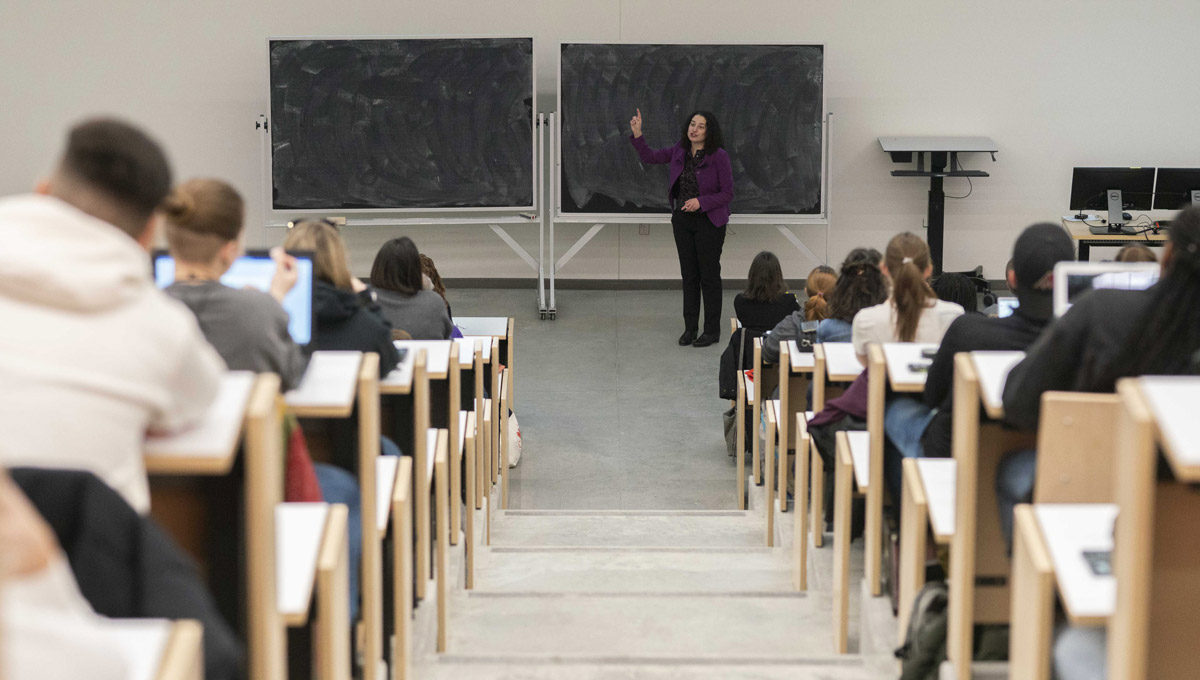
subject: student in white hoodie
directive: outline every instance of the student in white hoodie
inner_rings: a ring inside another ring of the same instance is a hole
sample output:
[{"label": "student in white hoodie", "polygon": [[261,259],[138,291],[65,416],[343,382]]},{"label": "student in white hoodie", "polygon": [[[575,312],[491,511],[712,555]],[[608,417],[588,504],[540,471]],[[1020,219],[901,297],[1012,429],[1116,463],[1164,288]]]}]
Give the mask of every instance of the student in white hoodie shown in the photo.
[{"label": "student in white hoodie", "polygon": [[106,481],[142,515],[149,511],[149,494],[142,453],[146,432],[178,429],[198,419],[215,396],[224,363],[202,336],[192,313],[157,289],[150,278],[147,250],[155,240],[155,210],[172,186],[168,162],[159,146],[138,129],[119,121],[97,118],[72,128],[64,155],[50,177],[39,184],[35,194],[0,198],[0,386],[0,465],[87,469]]}]

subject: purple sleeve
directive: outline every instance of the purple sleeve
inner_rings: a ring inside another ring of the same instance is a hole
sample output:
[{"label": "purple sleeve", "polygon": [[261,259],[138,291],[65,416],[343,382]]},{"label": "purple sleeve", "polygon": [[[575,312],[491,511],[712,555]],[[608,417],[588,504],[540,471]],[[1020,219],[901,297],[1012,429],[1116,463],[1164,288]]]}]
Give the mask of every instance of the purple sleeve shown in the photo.
[{"label": "purple sleeve", "polygon": [[733,200],[733,182],[731,166],[728,155],[723,149],[712,158],[717,170],[719,189],[717,193],[700,196],[698,200],[702,211],[707,212],[717,208],[726,206]]},{"label": "purple sleeve", "polygon": [[633,137],[631,134],[630,138],[631,142],[637,151],[640,159],[643,163],[658,164],[664,164],[670,162],[674,146],[662,149],[654,149],[649,146],[644,137]]}]

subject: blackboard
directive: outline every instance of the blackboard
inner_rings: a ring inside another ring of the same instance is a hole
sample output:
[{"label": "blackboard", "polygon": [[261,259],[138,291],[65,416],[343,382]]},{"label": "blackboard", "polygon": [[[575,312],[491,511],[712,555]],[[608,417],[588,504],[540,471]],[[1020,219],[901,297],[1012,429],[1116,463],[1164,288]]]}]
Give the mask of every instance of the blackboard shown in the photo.
[{"label": "blackboard", "polygon": [[533,204],[533,51],[531,38],[464,38],[460,39],[363,39],[271,40],[269,44],[271,116],[270,120],[273,205],[275,209],[357,209],[372,210],[492,208],[530,208]]},{"label": "blackboard", "polygon": [[629,121],[639,107],[643,115],[643,134],[652,148],[668,147],[679,141],[686,117],[696,109],[708,109],[718,118],[732,165],[735,195],[731,210],[737,214],[780,214],[813,215],[822,214],[823,47],[811,45],[681,45],[576,43],[561,45],[559,86],[561,213],[660,213],[669,210],[667,165],[642,165],[629,141]]}]

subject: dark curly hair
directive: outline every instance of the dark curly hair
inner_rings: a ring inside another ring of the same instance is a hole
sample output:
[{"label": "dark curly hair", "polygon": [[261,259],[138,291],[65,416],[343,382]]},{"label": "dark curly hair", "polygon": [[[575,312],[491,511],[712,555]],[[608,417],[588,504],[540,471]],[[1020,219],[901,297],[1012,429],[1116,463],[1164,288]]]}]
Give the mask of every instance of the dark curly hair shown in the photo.
[{"label": "dark curly hair", "polygon": [[719,123],[715,115],[709,111],[703,110],[696,110],[685,119],[682,126],[680,144],[686,149],[690,148],[691,143],[688,134],[688,128],[693,118],[698,115],[702,116],[705,120],[706,126],[706,138],[704,144],[704,152],[709,153],[715,150],[724,148],[723,137]]},{"label": "dark curly hair", "polygon": [[849,253],[841,265],[839,277],[833,290],[827,297],[829,304],[828,317],[838,319],[849,323],[861,309],[879,304],[887,300],[888,294],[887,282],[880,269],[879,264],[882,259],[881,253],[873,248],[856,248]]}]

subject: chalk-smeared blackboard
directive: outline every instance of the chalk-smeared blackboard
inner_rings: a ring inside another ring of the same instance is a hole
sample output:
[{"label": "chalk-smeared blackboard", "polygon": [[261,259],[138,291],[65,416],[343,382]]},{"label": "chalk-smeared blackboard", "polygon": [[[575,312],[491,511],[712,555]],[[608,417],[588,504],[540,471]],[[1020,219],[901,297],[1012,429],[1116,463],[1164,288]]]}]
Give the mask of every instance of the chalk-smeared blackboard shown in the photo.
[{"label": "chalk-smeared blackboard", "polygon": [[270,66],[273,205],[275,209],[364,209],[527,208],[533,205],[533,55],[531,38],[485,38],[477,39],[374,39],[270,40]]},{"label": "chalk-smeared blackboard", "polygon": [[642,165],[628,140],[630,119],[639,107],[643,115],[643,132],[651,147],[668,147],[679,141],[686,116],[695,109],[708,109],[718,118],[733,168],[735,195],[731,210],[740,214],[820,214],[822,181],[823,47],[808,45],[710,45],[562,44],[560,57],[561,205],[562,213],[658,213],[668,210],[667,166]]}]

